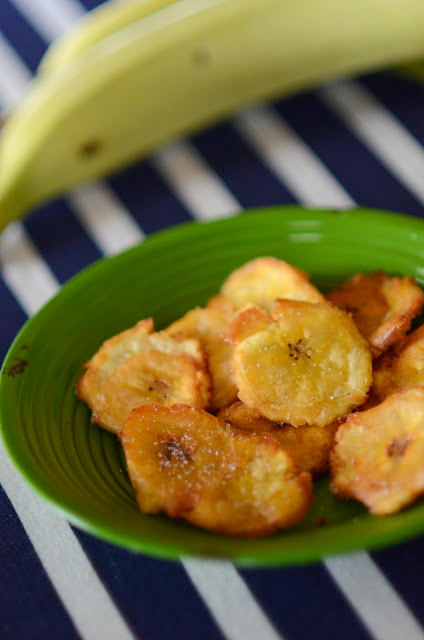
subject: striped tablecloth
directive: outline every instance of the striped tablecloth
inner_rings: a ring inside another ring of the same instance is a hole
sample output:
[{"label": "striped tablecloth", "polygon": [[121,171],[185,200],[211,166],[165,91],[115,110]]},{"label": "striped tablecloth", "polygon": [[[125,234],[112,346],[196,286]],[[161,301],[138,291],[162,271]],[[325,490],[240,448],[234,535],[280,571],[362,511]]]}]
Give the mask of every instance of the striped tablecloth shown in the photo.
[{"label": "striped tablecloth", "polygon": [[[245,111],[235,118],[186,140],[164,147],[148,159],[105,181],[90,184],[37,211],[23,223],[13,223],[0,237],[0,345],[2,358],[18,329],[74,274],[103,255],[121,251],[155,230],[191,219],[209,219],[232,215],[248,207],[265,204],[298,202],[310,205],[342,207],[355,204],[397,210],[421,217],[424,213],[424,90],[404,79],[378,74],[327,86],[317,91]],[[76,640],[130,640],[220,640],[317,640],[366,640],[420,640],[424,638],[424,537],[375,553],[364,552],[329,558],[313,566],[270,570],[238,570],[229,562],[183,560],[175,564],[133,554],[105,543],[75,529],[44,503],[22,482],[0,448],[0,640]],[[0,0],[0,106],[6,108],[20,98],[48,43],[69,28],[85,11],[100,3],[96,0]]]}]

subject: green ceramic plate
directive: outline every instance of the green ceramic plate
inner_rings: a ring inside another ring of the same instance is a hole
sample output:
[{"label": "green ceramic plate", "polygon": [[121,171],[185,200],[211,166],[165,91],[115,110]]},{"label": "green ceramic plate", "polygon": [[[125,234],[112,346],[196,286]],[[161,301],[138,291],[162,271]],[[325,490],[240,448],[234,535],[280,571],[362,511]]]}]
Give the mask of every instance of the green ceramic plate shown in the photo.
[{"label": "green ceramic plate", "polygon": [[410,275],[424,283],[424,223],[409,217],[368,210],[333,212],[302,209],[294,206],[267,208],[222,221],[186,224],[155,235],[140,245],[116,257],[100,261],[70,281],[53,300],[25,325],[13,344],[3,365],[0,388],[0,415],[3,439],[10,457],[32,487],[76,525],[93,534],[130,549],[174,560],[181,555],[210,555],[230,558],[242,566],[280,565],[314,561],[327,554],[362,548],[374,548],[401,540],[424,531],[424,503],[418,503],[398,515],[384,518],[372,517],[357,503],[335,499],[328,489],[328,478],[321,479],[315,486],[315,506],[309,516],[297,527],[260,540],[247,540],[212,534],[162,516],[145,516],[138,512],[117,438],[90,423],[88,409],[74,397],[74,387],[83,364],[107,338],[145,317],[154,316],[157,328],[162,328],[193,306],[202,304],[217,291],[227,272],[258,255],[276,255],[308,271],[317,287],[326,290],[355,272],[382,269],[399,274]]}]

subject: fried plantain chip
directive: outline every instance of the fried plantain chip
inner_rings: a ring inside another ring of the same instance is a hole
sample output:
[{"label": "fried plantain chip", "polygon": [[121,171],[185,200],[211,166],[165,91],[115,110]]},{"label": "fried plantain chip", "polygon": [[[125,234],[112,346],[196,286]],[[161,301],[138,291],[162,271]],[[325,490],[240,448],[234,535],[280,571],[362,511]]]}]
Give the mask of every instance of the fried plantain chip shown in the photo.
[{"label": "fried plantain chip", "polygon": [[195,337],[199,339],[208,359],[208,367],[212,382],[212,389],[210,403],[210,409],[214,411],[230,404],[237,398],[237,389],[231,377],[231,344],[223,339],[230,326],[230,316],[217,306],[209,308],[196,308],[190,311],[181,318],[169,326],[166,332],[177,339]]},{"label": "fried plantain chip", "polygon": [[119,434],[125,420],[133,409],[138,406],[151,403],[162,403],[169,406],[177,402],[182,402],[203,408],[208,406],[211,382],[206,367],[206,358],[197,339],[176,340],[163,332],[153,333],[153,321],[148,319],[106,341],[92,358],[85,366],[86,370],[77,383],[76,392],[78,397],[87,403],[92,411],[92,421],[110,431]]},{"label": "fried plantain chip", "polygon": [[227,299],[220,295],[216,295],[209,299],[206,305],[206,309],[211,309],[219,311],[227,316],[230,320],[235,316],[236,311],[231,303]]},{"label": "fried plantain chip", "polygon": [[390,347],[401,340],[409,329],[412,319],[419,314],[424,303],[424,293],[410,277],[390,277],[384,273],[379,272],[370,275],[362,274],[355,275],[335,290],[329,293],[327,298],[340,308],[351,313],[362,335],[369,341],[373,357],[376,358]]},{"label": "fried plantain chip", "polygon": [[251,305],[246,308],[237,314],[231,324],[227,333],[227,338],[233,345],[238,343],[261,331],[268,329],[272,319],[269,313],[262,308],[256,305]]},{"label": "fried plantain chip", "polygon": [[380,402],[393,393],[399,390],[399,386],[397,383],[393,374],[393,365],[394,361],[398,356],[396,352],[396,348],[392,347],[375,360],[373,364],[373,382],[371,390],[371,395],[375,396]]},{"label": "fried plantain chip", "polygon": [[305,424],[324,426],[347,413],[365,401],[372,379],[372,365],[369,347],[349,315],[328,303],[316,303],[288,300],[278,300],[270,316],[254,306],[242,311],[234,319],[229,334],[233,344],[232,371],[234,380],[239,390],[238,396],[241,400],[264,416],[276,422],[284,422],[297,426]]},{"label": "fried plantain chip", "polygon": [[215,530],[225,534],[254,537],[259,537],[272,534],[277,528],[286,528],[297,524],[306,514],[312,505],[312,484],[311,473],[299,471],[292,458],[279,444],[277,440],[268,434],[249,434],[241,432],[232,434],[230,446],[235,458],[235,473],[216,490],[212,509],[204,504],[203,518],[206,514],[208,522],[212,518]]},{"label": "fried plantain chip", "polygon": [[183,518],[195,525],[213,531],[232,535],[258,537],[270,534],[278,528],[293,525],[303,517],[311,506],[312,494],[310,474],[298,471],[291,457],[285,453],[276,440],[268,435],[252,435],[240,432],[236,434],[222,425],[217,418],[204,411],[184,405],[175,405],[170,408],[155,404],[136,408],[125,422],[121,438],[129,473],[141,512],[148,513],[164,512],[170,516]]},{"label": "fried plantain chip", "polygon": [[232,428],[239,429],[252,433],[268,433],[276,438],[285,451],[290,454],[299,469],[310,472],[315,479],[329,470],[329,454],[334,441],[335,434],[340,424],[336,421],[324,427],[320,427],[313,425],[307,425],[296,427],[291,425],[273,422],[262,416],[257,411],[239,401],[226,408],[220,410],[217,415],[218,420],[223,421],[225,425]]},{"label": "fried plantain chip", "polygon": [[256,304],[270,312],[277,298],[283,298],[316,302],[324,301],[324,297],[309,281],[308,275],[302,270],[274,257],[260,257],[248,262],[231,273],[222,285],[220,294],[238,310],[249,304]]},{"label": "fried plantain chip", "polygon": [[424,324],[406,337],[404,341],[395,348],[390,350],[378,359],[375,366],[373,376],[373,389],[382,400],[389,395],[402,389],[417,386],[424,386]]},{"label": "fried plantain chip", "polygon": [[392,366],[392,374],[399,388],[424,385],[424,325],[411,333],[397,350],[393,357]]},{"label": "fried plantain chip", "polygon": [[252,433],[265,433],[278,432],[279,428],[278,423],[274,422],[263,416],[253,408],[249,407],[241,401],[237,401],[227,407],[223,408],[218,412],[216,417],[228,427],[238,429]]},{"label": "fried plantain chip", "polygon": [[331,488],[338,496],[352,498],[366,505],[374,515],[387,515],[398,511],[409,504],[424,492],[424,388],[414,387],[391,395],[375,408],[350,415],[336,433],[336,443],[330,457],[332,476]]}]

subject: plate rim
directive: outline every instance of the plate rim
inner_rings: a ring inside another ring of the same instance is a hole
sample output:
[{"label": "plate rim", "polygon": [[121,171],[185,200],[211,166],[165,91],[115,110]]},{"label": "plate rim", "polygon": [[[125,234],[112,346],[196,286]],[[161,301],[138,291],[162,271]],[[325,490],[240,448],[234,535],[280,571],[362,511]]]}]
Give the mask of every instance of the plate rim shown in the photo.
[{"label": "plate rim", "polygon": [[[95,277],[98,270],[111,269],[117,261],[129,259],[140,251],[147,251],[162,239],[174,241],[194,229],[215,228],[243,220],[246,216],[262,216],[266,214],[313,216],[320,218],[347,220],[354,216],[387,223],[391,222],[396,228],[401,227],[411,233],[419,232],[423,234],[422,243],[424,248],[424,221],[419,218],[391,211],[361,207],[337,209],[306,207],[298,205],[273,205],[243,211],[240,215],[224,219],[201,221],[191,221],[163,229],[150,235],[142,242],[113,256],[101,257],[70,278],[42,308],[25,322],[9,346],[0,371],[0,437],[10,461],[32,490],[70,522],[88,533],[115,545],[164,560],[179,561],[184,554],[193,557],[213,557],[214,553],[201,555],[189,553],[178,544],[167,543],[160,545],[149,537],[134,541],[134,534],[118,531],[115,525],[95,524],[77,512],[65,497],[59,498],[40,474],[27,469],[18,451],[13,448],[13,441],[7,436],[7,428],[3,424],[7,388],[5,372],[15,356],[17,348],[35,323],[39,322],[63,296],[70,295],[87,280]],[[229,559],[241,567],[280,566],[297,565],[319,561],[325,556],[361,549],[378,549],[397,542],[402,542],[424,531],[424,505],[414,505],[413,513],[408,511],[410,515],[406,534],[403,527],[390,527],[376,538],[375,534],[358,531],[357,545],[341,536],[337,543],[333,540],[319,547],[303,548],[291,554],[266,551],[260,557],[247,553],[214,556]],[[352,522],[331,525],[333,531],[350,527]],[[296,532],[301,538],[305,535],[310,536],[312,530],[301,530]]]}]

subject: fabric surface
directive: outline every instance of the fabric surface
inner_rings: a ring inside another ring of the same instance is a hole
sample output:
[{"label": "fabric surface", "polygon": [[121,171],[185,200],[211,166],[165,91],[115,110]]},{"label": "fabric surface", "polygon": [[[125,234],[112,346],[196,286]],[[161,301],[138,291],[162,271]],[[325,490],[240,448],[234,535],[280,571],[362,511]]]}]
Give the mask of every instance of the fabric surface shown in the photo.
[{"label": "fabric surface", "polygon": [[[343,207],[355,204],[399,211],[415,216],[424,215],[424,88],[403,78],[381,73],[333,84],[311,92],[244,111],[236,117],[185,140],[164,147],[147,159],[104,181],[85,186],[34,212],[25,222],[13,224],[0,237],[0,351],[2,358],[17,331],[70,277],[100,257],[119,252],[154,231],[192,219],[211,219],[232,215],[252,206],[296,202],[317,206]],[[210,640],[315,640],[366,640],[424,639],[423,571],[424,537],[377,552],[333,557],[311,566],[261,570],[237,570],[231,563],[184,559],[179,563],[170,563],[127,552],[77,530],[43,502],[20,479],[0,447],[0,638],[4,640],[73,639]],[[20,98],[49,42],[69,28],[87,10],[101,3],[94,0],[2,0],[0,7],[0,107],[6,109]]]}]

